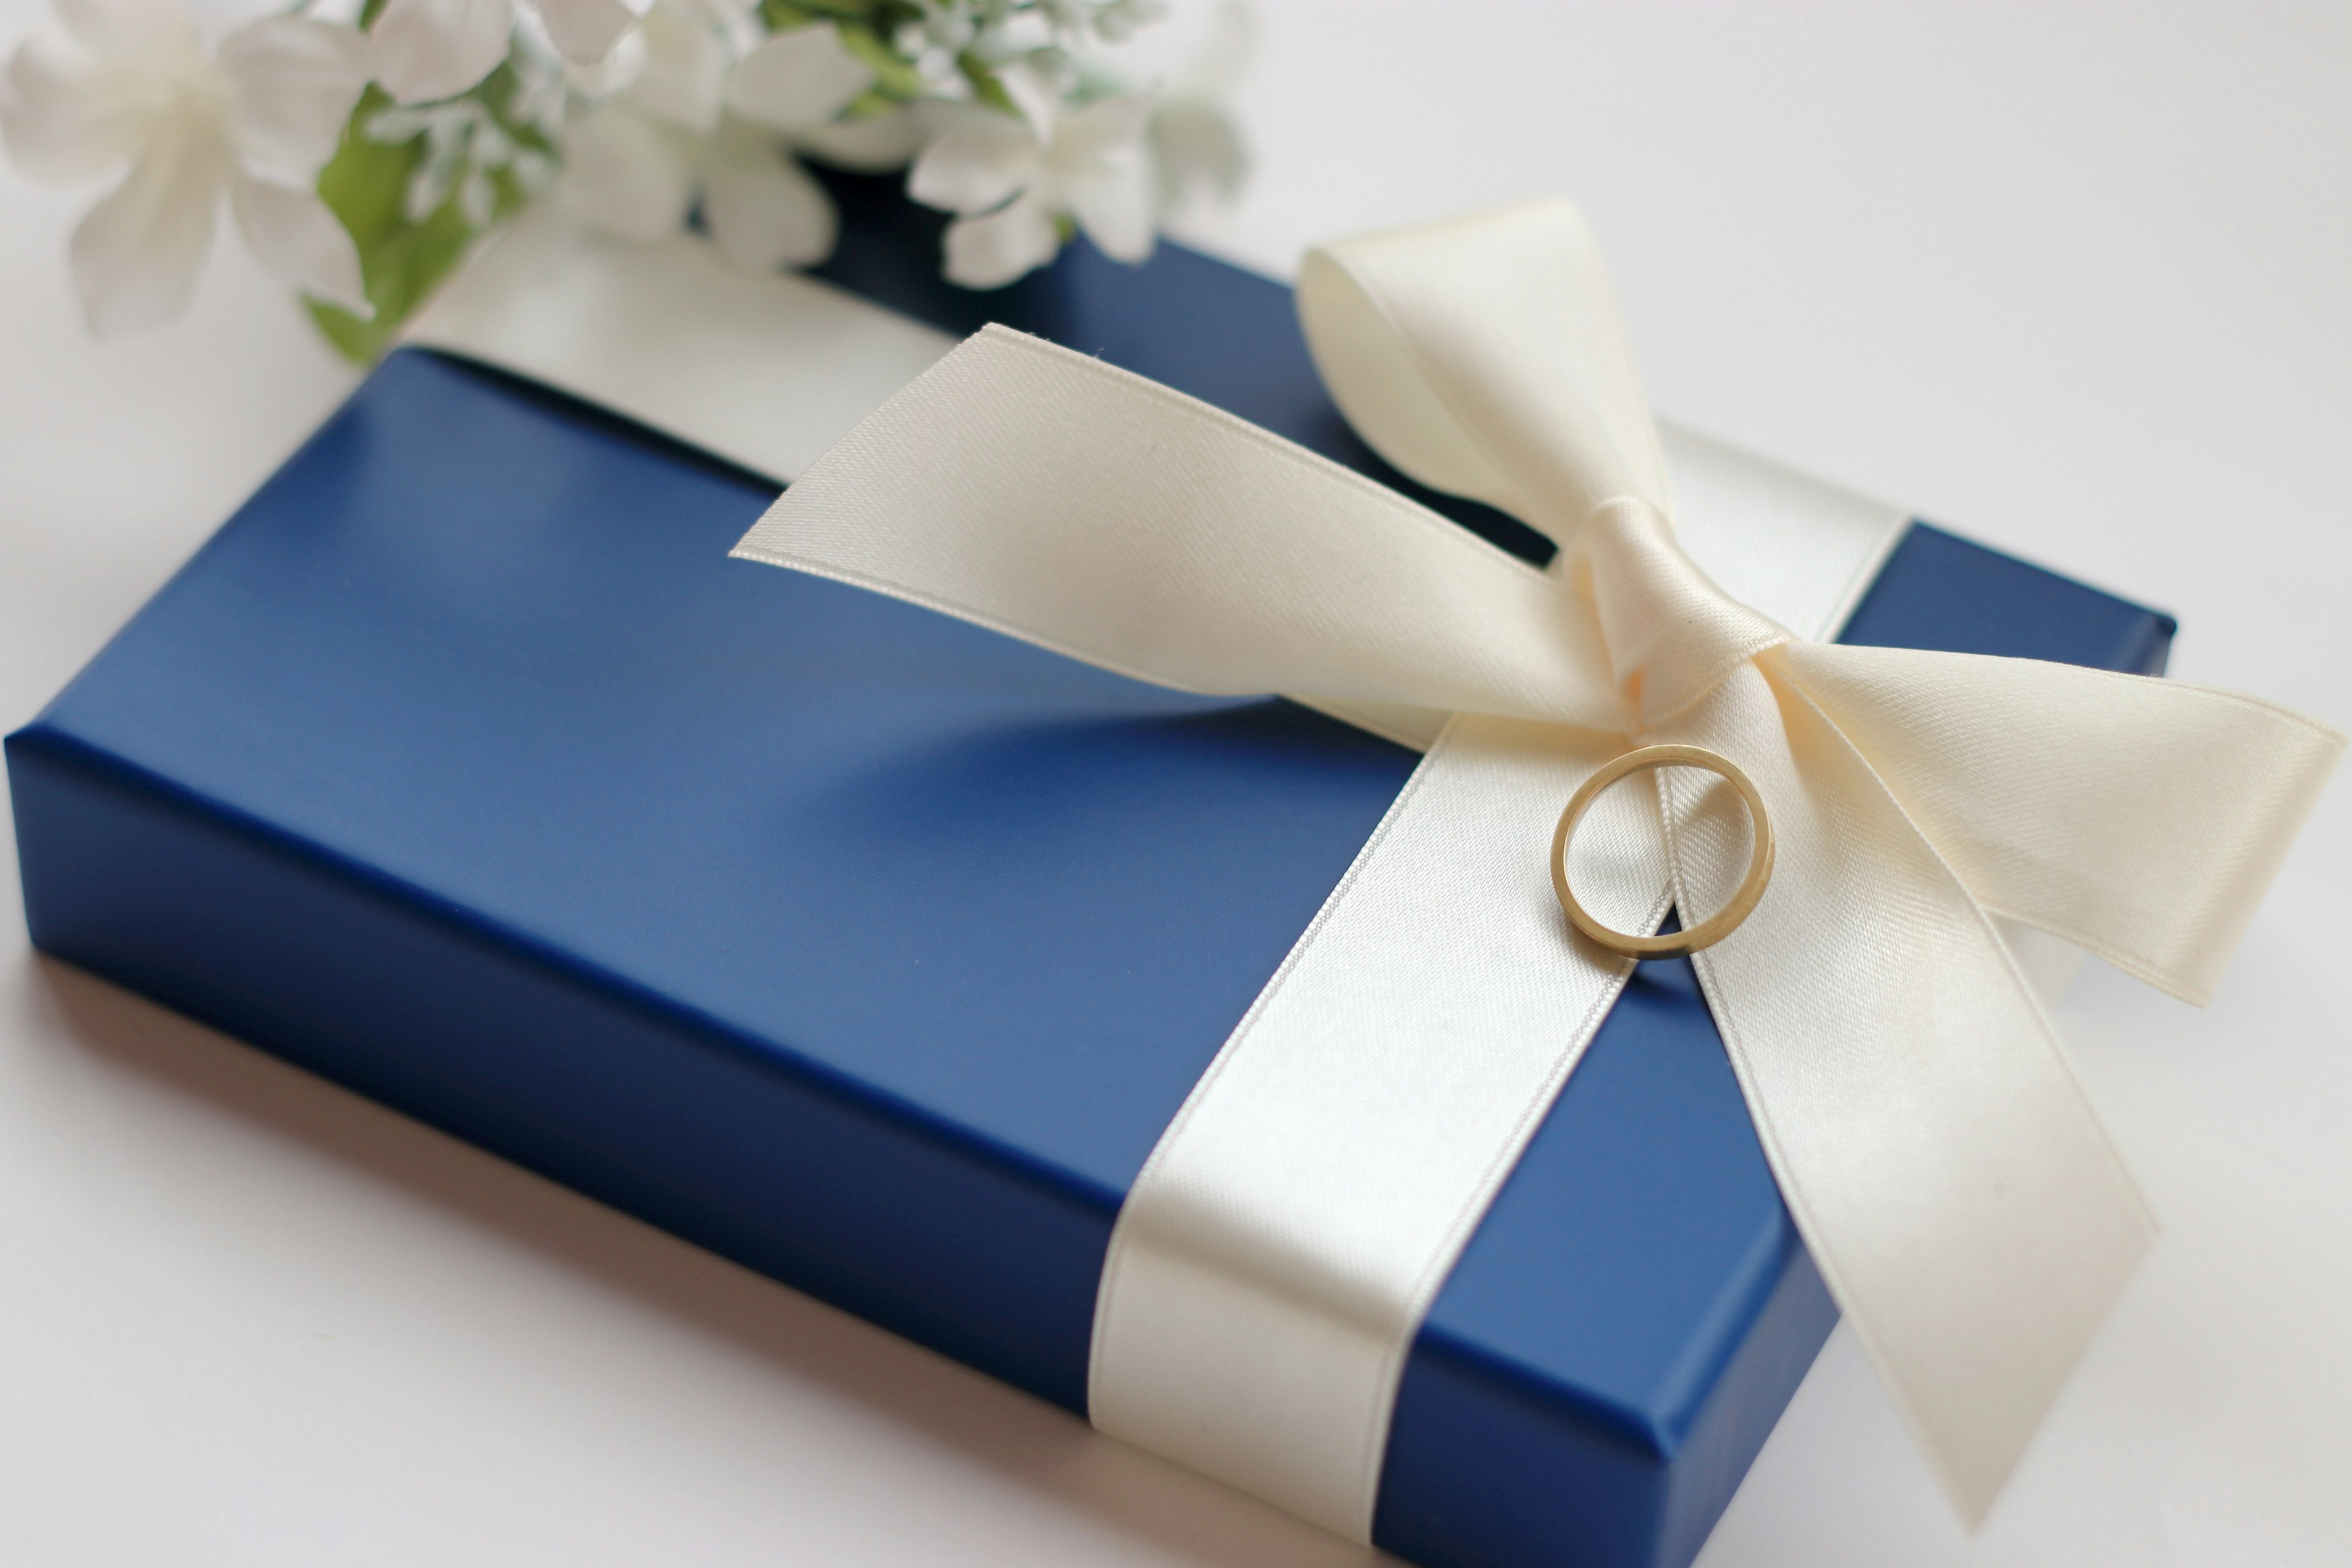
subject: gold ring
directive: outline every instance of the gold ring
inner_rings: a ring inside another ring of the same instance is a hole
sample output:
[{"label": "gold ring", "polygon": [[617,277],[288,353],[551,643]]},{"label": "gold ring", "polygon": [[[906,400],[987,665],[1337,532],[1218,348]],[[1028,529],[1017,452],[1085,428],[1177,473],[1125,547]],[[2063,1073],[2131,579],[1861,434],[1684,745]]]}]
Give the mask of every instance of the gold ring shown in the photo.
[{"label": "gold ring", "polygon": [[[1560,816],[1550,848],[1550,870],[1558,899],[1570,923],[1588,939],[1614,952],[1637,959],[1677,958],[1717,943],[1743,922],[1759,902],[1773,868],[1774,842],[1761,795],[1745,773],[1723,755],[1697,746],[1669,744],[1645,747],[1621,754],[1590,776],[1573,795]],[[1671,765],[1693,766],[1713,772],[1729,782],[1742,795],[1753,826],[1754,848],[1745,879],[1725,907],[1698,925],[1670,934],[1634,937],[1601,924],[1579,903],[1570,888],[1567,869],[1567,851],[1576,826],[1594,800],[1610,785],[1634,772]]]}]

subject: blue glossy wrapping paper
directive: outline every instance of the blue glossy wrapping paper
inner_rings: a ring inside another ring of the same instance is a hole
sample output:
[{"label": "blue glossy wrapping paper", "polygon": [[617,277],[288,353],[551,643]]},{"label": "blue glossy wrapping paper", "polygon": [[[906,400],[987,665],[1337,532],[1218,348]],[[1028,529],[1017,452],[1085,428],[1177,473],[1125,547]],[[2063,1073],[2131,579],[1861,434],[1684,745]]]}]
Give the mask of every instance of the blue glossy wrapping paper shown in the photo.
[{"label": "blue glossy wrapping paper", "polygon": [[[1169,1117],[1351,860],[1412,768],[1412,754],[1284,702],[1199,699],[1142,686],[890,599],[725,558],[773,493],[766,483],[552,393],[429,353],[397,353],[7,750],[27,909],[37,944],[1081,1414],[1096,1277],[1119,1201]],[[1441,1292],[1403,1374],[1375,1527],[1380,1544],[1425,1563],[1683,1564],[1695,1553],[1825,1336],[1834,1313],[1781,1205],[1686,964],[1643,966]],[[1075,248],[1052,273],[993,300],[940,289],[888,206],[856,185],[837,281],[952,329],[982,309],[1201,395],[1392,482],[1321,397],[1280,287],[1172,247],[1139,274]],[[2159,668],[2171,628],[2164,618],[1929,529],[1914,527],[1848,627],[1848,639]],[[1448,508],[1508,548],[1541,548],[1507,519]]]}]

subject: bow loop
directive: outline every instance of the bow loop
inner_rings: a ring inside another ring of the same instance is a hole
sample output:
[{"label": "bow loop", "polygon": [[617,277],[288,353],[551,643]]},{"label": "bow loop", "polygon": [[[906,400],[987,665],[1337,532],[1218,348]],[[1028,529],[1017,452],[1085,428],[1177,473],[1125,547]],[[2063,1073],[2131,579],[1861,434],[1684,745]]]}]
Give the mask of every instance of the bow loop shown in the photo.
[{"label": "bow loop", "polygon": [[1577,211],[1564,201],[1542,200],[1335,243],[1307,255],[1297,291],[1301,321],[1325,385],[1358,433],[1398,468],[1431,487],[1506,510],[1564,546],[1601,506],[1629,496],[1670,511],[1665,464],[1599,248]]},{"label": "bow loop", "polygon": [[1788,632],[1722,594],[1673,541],[1664,460],[1598,247],[1578,213],[1565,202],[1546,200],[1335,243],[1309,253],[1297,290],[1301,321],[1327,387],[1359,433],[1397,468],[1426,484],[1506,510],[1564,546],[1559,567],[1573,593],[1598,610],[1611,679],[1626,705],[1625,729],[1637,731],[1696,702],[1741,662],[1788,638]]}]

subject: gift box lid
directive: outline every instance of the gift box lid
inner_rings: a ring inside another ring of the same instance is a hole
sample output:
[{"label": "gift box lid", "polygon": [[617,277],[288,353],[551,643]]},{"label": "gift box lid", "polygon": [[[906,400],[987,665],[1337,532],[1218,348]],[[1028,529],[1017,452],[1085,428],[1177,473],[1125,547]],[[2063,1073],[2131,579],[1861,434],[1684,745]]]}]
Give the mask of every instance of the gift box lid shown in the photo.
[{"label": "gift box lid", "polygon": [[[1121,1196],[1184,1095],[1345,870],[1416,762],[1412,752],[1283,701],[1204,699],[1147,687],[887,598],[726,558],[774,491],[758,478],[531,384],[415,349],[394,354],[40,717],[8,742],[28,916],[37,943],[1081,1413],[1096,1275]],[[1776,1193],[1686,963],[1643,966],[1441,1292],[1405,1370],[1375,1531],[1380,1543],[1426,1562],[1686,1562],[1826,1334],[1833,1314]],[[1079,248],[998,310],[1387,477],[1320,396],[1280,287],[1173,247],[1136,274]],[[2153,668],[2171,632],[2162,617],[1927,528],[1912,529],[1849,624],[1848,638]],[[852,190],[851,233],[835,277],[940,321],[970,299],[913,283]],[[1453,509],[1508,548],[1543,548],[1505,518]]]}]

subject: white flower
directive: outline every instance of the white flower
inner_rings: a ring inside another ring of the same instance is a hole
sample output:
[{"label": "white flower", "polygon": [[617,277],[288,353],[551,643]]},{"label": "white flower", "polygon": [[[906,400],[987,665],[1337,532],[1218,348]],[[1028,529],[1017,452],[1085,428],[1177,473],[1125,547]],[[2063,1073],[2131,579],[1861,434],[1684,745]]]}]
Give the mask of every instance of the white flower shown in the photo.
[{"label": "white flower", "polygon": [[455,195],[459,215],[475,230],[488,227],[497,216],[498,191],[490,176],[504,169],[529,195],[541,195],[554,183],[553,162],[535,148],[521,144],[484,104],[469,97],[425,106],[394,106],[368,117],[362,133],[381,143],[403,144],[421,137],[425,146],[404,195],[404,214],[411,223],[423,223]]},{"label": "white flower", "polygon": [[1245,70],[1255,46],[1254,16],[1244,0],[1228,0],[1214,16],[1209,37],[1187,65],[1160,91],[1148,132],[1158,167],[1160,205],[1163,218],[1181,212],[1202,199],[1230,201],[1237,195],[1247,171],[1247,157],[1239,134],[1224,107]]},{"label": "white flower", "polygon": [[757,46],[727,73],[723,93],[725,106],[740,116],[788,132],[826,125],[874,84],[873,70],[849,52],[833,24],[820,23],[773,34]]},{"label": "white flower", "polygon": [[398,103],[410,104],[448,98],[475,87],[508,58],[518,20],[536,25],[560,57],[575,67],[592,68],[609,60],[633,33],[651,0],[390,0],[369,33],[371,75]]},{"label": "white flower", "polygon": [[1082,38],[1092,37],[1108,45],[1129,41],[1138,31],[1164,18],[1168,9],[1161,0],[1047,0],[1046,9],[1058,31]]},{"label": "white flower", "polygon": [[968,51],[984,49],[993,53],[1003,46],[1004,26],[1013,19],[1011,13],[982,15],[986,0],[919,0],[920,16],[899,24],[891,41],[896,53],[909,62],[929,93],[950,98],[970,93],[970,84],[964,78],[958,59]]},{"label": "white flower", "polygon": [[815,264],[830,254],[837,234],[837,217],[823,188],[783,153],[778,138],[739,121],[729,121],[709,137],[692,137],[624,101],[577,123],[567,138],[565,168],[556,189],[565,207],[590,226],[614,237],[648,244],[677,232],[698,201],[714,245],[731,258],[758,268]]},{"label": "white flower", "polygon": [[755,268],[812,265],[829,257],[837,235],[837,216],[824,189],[788,154],[798,148],[850,166],[887,168],[904,163],[913,142],[903,115],[840,122],[834,118],[873,84],[871,69],[847,53],[832,24],[817,24],[773,35],[730,66],[720,40],[691,16],[674,16],[667,0],[646,18],[646,62],[627,91],[568,131],[559,195],[567,208],[596,229],[620,238],[649,243],[677,231],[698,201],[704,222],[721,253]]},{"label": "white flower", "polygon": [[13,161],[34,176],[65,180],[96,177],[128,163],[128,176],[79,223],[69,244],[73,275],[90,327],[104,334],[163,323],[184,310],[207,256],[223,195],[248,244],[261,263],[310,295],[368,315],[352,238],[310,186],[329,156],[365,82],[364,43],[354,30],[323,22],[279,16],[232,31],[208,59],[192,19],[175,0],[58,0],[67,37],[37,37],[21,47],[0,80],[0,130]]},{"label": "white flower", "polygon": [[1247,173],[1248,157],[1232,121],[1216,103],[1195,99],[1177,99],[1163,103],[1151,116],[1148,132],[1157,165],[1159,205],[1162,215],[1180,215],[1200,201],[1230,202],[1240,191]]},{"label": "white flower", "polygon": [[960,215],[944,236],[948,279],[976,289],[1001,286],[1051,260],[1060,247],[1059,219],[1068,215],[1104,254],[1129,263],[1148,259],[1154,246],[1156,181],[1153,153],[1147,137],[1154,102],[1148,95],[1107,96],[1066,116],[1026,71],[1013,67],[999,76],[1022,112],[1018,117],[975,108],[959,108],[950,127],[928,143],[916,160],[907,188],[913,200]]}]

